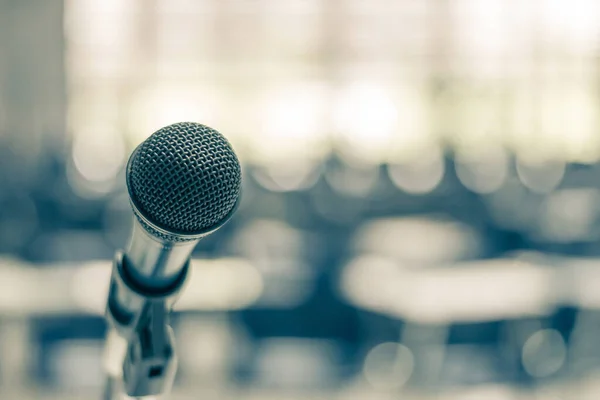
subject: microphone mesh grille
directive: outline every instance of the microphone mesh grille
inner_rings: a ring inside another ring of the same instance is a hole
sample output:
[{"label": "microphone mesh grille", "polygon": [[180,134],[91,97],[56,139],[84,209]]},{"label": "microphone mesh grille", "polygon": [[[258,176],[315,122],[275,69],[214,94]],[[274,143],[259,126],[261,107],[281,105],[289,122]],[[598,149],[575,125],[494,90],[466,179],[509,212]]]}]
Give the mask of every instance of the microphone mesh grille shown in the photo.
[{"label": "microphone mesh grille", "polygon": [[215,227],[232,211],[240,194],[241,180],[241,170],[239,162],[229,142],[217,131],[204,125],[190,122],[183,122],[164,127],[153,134],[139,146],[132,156],[128,172],[128,184],[131,197],[139,211],[146,219],[167,231],[185,234],[192,234]]}]

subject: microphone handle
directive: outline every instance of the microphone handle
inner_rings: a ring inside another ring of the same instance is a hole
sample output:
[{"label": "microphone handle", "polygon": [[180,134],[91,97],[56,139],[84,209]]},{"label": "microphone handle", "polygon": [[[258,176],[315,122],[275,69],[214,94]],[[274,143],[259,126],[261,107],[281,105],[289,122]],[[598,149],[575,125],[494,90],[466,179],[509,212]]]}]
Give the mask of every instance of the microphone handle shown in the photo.
[{"label": "microphone handle", "polygon": [[[200,239],[198,238],[176,241],[163,239],[162,235],[149,233],[144,227],[138,218],[134,218],[133,227],[129,242],[125,251],[125,256],[130,276],[141,286],[151,290],[163,290],[171,285],[178,279],[194,248]],[[170,238],[176,237],[171,234]]]}]

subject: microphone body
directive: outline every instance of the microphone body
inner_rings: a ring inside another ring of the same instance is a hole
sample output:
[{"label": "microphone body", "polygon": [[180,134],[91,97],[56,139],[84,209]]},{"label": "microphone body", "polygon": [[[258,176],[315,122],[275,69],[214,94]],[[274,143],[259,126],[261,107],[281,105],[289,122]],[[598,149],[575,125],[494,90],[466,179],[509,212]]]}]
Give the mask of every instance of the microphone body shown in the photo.
[{"label": "microphone body", "polygon": [[125,251],[125,256],[127,264],[131,266],[132,277],[141,284],[147,287],[159,290],[173,284],[177,279],[200,238],[185,241],[173,242],[152,235],[145,230],[137,219],[135,219],[130,240]]},{"label": "microphone body", "polygon": [[112,351],[111,338],[119,337],[126,345],[120,370],[125,391],[131,398],[162,394],[171,390],[177,366],[173,332],[168,323],[168,316],[187,279],[192,251],[200,239],[217,230],[231,218],[238,205],[241,177],[238,160],[228,142],[217,132],[203,125],[192,123],[182,123],[169,126],[156,132],[131,155],[127,168],[127,183],[133,212],[135,216],[131,236],[125,250],[117,252],[114,260],[106,311],[106,318],[112,330],[107,341],[107,354]]},{"label": "microphone body", "polygon": [[130,239],[125,251],[116,254],[107,307],[108,317],[122,336],[127,337],[136,326],[145,305],[150,299],[162,299],[166,301],[168,306],[172,306],[184,284],[187,278],[190,256],[200,238],[190,238],[178,242],[170,241],[152,234],[135,217]]}]

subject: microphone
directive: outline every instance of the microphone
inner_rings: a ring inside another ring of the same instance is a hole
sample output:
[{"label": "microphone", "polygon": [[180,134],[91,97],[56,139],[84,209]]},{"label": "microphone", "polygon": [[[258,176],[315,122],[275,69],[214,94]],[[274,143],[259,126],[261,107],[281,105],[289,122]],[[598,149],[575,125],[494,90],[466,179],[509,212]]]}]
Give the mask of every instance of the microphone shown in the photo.
[{"label": "microphone", "polygon": [[114,260],[106,311],[107,320],[114,333],[126,341],[127,347],[123,362],[122,373],[124,388],[130,397],[158,395],[171,389],[177,366],[172,329],[168,324],[168,314],[185,282],[189,271],[191,253],[199,240],[220,228],[230,219],[238,206],[241,188],[241,168],[237,157],[227,139],[214,129],[198,123],[184,122],[164,127],[153,134],[134,150],[127,164],[126,181],[134,216],[132,234],[124,252],[118,251]]}]

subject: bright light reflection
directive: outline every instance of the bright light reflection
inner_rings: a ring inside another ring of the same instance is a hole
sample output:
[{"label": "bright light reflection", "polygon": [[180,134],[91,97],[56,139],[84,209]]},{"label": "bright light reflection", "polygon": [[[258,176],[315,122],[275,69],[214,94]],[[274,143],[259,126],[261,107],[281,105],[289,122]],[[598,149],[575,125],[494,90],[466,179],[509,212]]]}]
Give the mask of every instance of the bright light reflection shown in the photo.
[{"label": "bright light reflection", "polygon": [[355,248],[363,252],[371,252],[387,256],[413,265],[430,265],[447,262],[456,261],[477,255],[481,249],[480,239],[476,232],[466,224],[450,220],[439,220],[420,218],[398,218],[373,221],[366,224],[356,233]]},{"label": "bright light reflection", "polygon": [[50,348],[49,363],[49,367],[53,372],[58,385],[68,391],[80,389],[98,388],[102,387],[104,375],[101,363],[98,362],[101,357],[102,351],[102,341],[91,339],[79,339],[70,338],[60,341]]},{"label": "bright light reflection", "polygon": [[595,52],[599,43],[600,27],[600,3],[595,0],[573,0],[569,1],[559,0],[545,0],[540,8],[541,15],[545,26],[545,33],[541,36],[547,40],[549,46],[566,48],[570,51],[583,52]]},{"label": "bright light reflection", "polygon": [[448,139],[459,152],[466,152],[473,153],[483,148],[494,146],[499,146],[503,138],[502,126],[503,126],[503,116],[501,111],[505,102],[502,91],[498,90],[498,86],[489,88],[484,86],[480,88],[466,88],[456,94],[455,114],[452,118],[456,120],[458,125],[457,129],[451,131]]},{"label": "bright light reflection", "polygon": [[107,297],[109,289],[111,272],[111,263],[107,261],[98,261],[94,262],[89,262],[85,265],[75,270],[70,283],[70,295],[77,306],[86,311],[95,314],[101,314],[105,311]]},{"label": "bright light reflection", "polygon": [[[98,47],[110,47],[112,51],[122,51],[127,49],[134,32],[135,24],[131,23],[139,2],[133,1],[108,0],[104,1],[84,0],[66,0],[65,5],[65,25],[66,35],[71,42],[86,45],[92,45]],[[110,29],[107,29],[107,24],[110,24]]]},{"label": "bright light reflection", "polygon": [[392,135],[385,157],[385,161],[392,163],[396,163],[409,162],[427,152],[437,152],[439,145],[439,138],[435,136],[434,129],[432,129],[432,105],[428,96],[426,95],[427,89],[425,85],[411,84],[403,84],[394,94],[395,106],[397,110],[397,119],[396,123],[397,129]]},{"label": "bright light reflection", "polygon": [[407,347],[401,344],[392,342],[387,342],[378,345],[371,349],[367,355],[363,368],[363,373],[366,379],[374,388],[382,390],[388,390],[397,389],[403,386],[411,376],[414,368],[414,357],[412,351]]},{"label": "bright light reflection", "polygon": [[132,139],[136,145],[141,142],[158,129],[174,123],[187,121],[198,122],[219,130],[219,124],[220,116],[218,111],[222,109],[217,90],[191,83],[184,84],[157,84],[140,91],[131,105],[130,131],[133,136]]},{"label": "bright light reflection", "polygon": [[[394,293],[401,293],[400,289],[403,281],[399,280],[400,275],[399,270],[402,266],[388,258],[376,255],[362,255],[355,258],[348,263],[344,269],[341,279],[340,285],[343,292],[350,301],[366,309],[379,311],[389,309],[389,303],[394,297]],[[393,283],[398,283],[399,286],[393,287]],[[378,288],[374,292],[373,288]]]},{"label": "bright light reflection", "polygon": [[119,135],[120,112],[120,101],[117,90],[114,86],[108,85],[103,85],[100,87],[96,86],[92,87],[74,87],[69,91],[68,121],[69,129],[74,136],[83,135]]},{"label": "bright light reflection", "polygon": [[278,259],[297,260],[302,258],[305,247],[303,243],[304,239],[304,232],[291,226],[285,221],[277,219],[254,219],[248,223],[238,231],[233,245],[236,251],[243,255],[243,257],[256,261],[258,266],[263,273],[281,273],[287,276],[293,276],[304,275],[312,272],[309,270],[296,269],[300,265],[294,262],[280,263],[265,263],[260,261]]},{"label": "bright light reflection", "polygon": [[562,366],[566,359],[567,350],[565,342],[560,332],[553,329],[545,329],[536,332],[528,338],[523,347],[522,354],[522,362],[525,369],[531,376],[539,378],[547,377],[557,372]]},{"label": "bright light reflection", "polygon": [[108,0],[100,2],[93,0],[66,0],[65,6],[71,9],[72,11],[80,16],[93,16],[98,14],[109,15],[120,14],[134,11],[138,2],[134,0],[132,1]]},{"label": "bright light reflection", "polygon": [[518,63],[506,62],[507,59],[518,60],[529,56],[533,44],[535,16],[538,11],[535,3],[525,0],[511,3],[509,8],[504,0],[462,0],[448,3],[454,12],[451,28],[455,37],[456,48],[454,51],[460,56],[456,57],[458,67],[465,70],[471,76],[477,76],[486,79],[504,78],[513,66]]},{"label": "bright light reflection", "polygon": [[1,266],[2,280],[0,280],[0,310],[5,314],[19,314],[30,312],[39,306],[39,300],[35,294],[38,287],[35,284],[35,270],[27,267],[20,263],[2,260]]},{"label": "bright light reflection", "polygon": [[371,164],[365,164],[361,165],[356,163],[351,164],[347,164],[331,166],[325,172],[325,178],[328,183],[333,189],[342,194],[359,197],[367,196],[369,192],[373,189],[377,182],[379,177],[379,167]]},{"label": "bright light reflection", "polygon": [[553,276],[547,268],[527,264],[513,260],[500,260],[466,263],[461,266],[456,265],[450,268],[410,269],[393,267],[392,263],[385,261],[376,263],[371,259],[358,258],[350,263],[344,270],[341,282],[342,289],[347,298],[355,305],[392,316],[425,323],[446,323],[487,321],[524,316],[546,315],[553,306],[556,294],[550,290]]},{"label": "bright light reflection", "polygon": [[[567,114],[569,98],[568,88],[562,81],[551,81],[544,84],[538,91],[540,92],[539,111],[541,114],[539,131],[531,137],[532,141],[528,144],[532,147],[522,146],[519,150],[519,155],[523,158],[535,160],[536,154],[545,154],[540,150],[545,150],[546,153],[550,154],[549,159],[557,159],[557,155],[563,158],[567,159],[567,153],[574,139],[581,135],[583,126],[588,121],[573,121],[574,125],[567,125]],[[544,161],[544,157],[537,157]]]},{"label": "bright light reflection", "polygon": [[494,146],[486,146],[471,152],[458,152],[455,158],[455,167],[457,175],[462,184],[469,189],[477,193],[486,194],[491,193],[499,189],[505,181],[508,174],[508,163],[509,159],[505,150],[500,145]]},{"label": "bright light reflection", "polygon": [[320,174],[320,169],[311,163],[301,162],[296,162],[299,160],[290,160],[289,162],[254,170],[253,175],[257,182],[266,189],[275,192],[286,192],[300,190],[305,190],[313,186],[317,181]]},{"label": "bright light reflection", "polygon": [[600,292],[598,289],[598,283],[600,280],[600,271],[597,258],[568,258],[567,268],[560,276],[562,282],[566,282],[566,279],[573,283],[568,292],[568,297],[564,300],[577,307],[595,310],[600,309]]},{"label": "bright light reflection", "polygon": [[522,183],[531,190],[538,193],[548,193],[555,189],[560,183],[564,176],[566,166],[563,161],[533,162],[521,158],[517,160],[517,165],[516,167],[518,176]]},{"label": "bright light reflection", "polygon": [[121,136],[112,129],[104,131],[99,129],[86,132],[79,132],[74,139],[72,154],[74,164],[77,170],[82,177],[91,182],[97,182],[101,183],[113,180],[124,165],[126,154],[126,149]]},{"label": "bright light reflection", "polygon": [[[596,93],[590,89],[592,82],[595,82],[596,77],[588,77],[590,78],[573,84],[567,92],[561,103],[564,110],[564,126],[565,150],[567,159],[572,161],[593,163],[600,160],[600,136],[598,132],[600,125],[598,113],[599,102]],[[596,22],[600,23],[600,19]]]},{"label": "bright light reflection", "polygon": [[597,112],[598,100],[589,89],[595,80],[587,73],[580,78],[565,80],[561,76],[548,78],[538,87],[524,82],[515,99],[512,111],[515,130],[509,139],[511,144],[520,158],[538,162],[553,160],[572,162],[594,163],[600,159],[600,135],[596,134],[600,123]]},{"label": "bright light reflection", "polygon": [[399,188],[411,194],[425,194],[431,192],[439,185],[443,178],[445,169],[443,152],[437,147],[421,153],[412,160],[408,162],[400,164],[392,164],[388,166],[388,173],[393,183]]},{"label": "bright light reflection", "polygon": [[368,161],[378,163],[387,157],[394,136],[398,131],[398,113],[395,102],[383,85],[378,85],[371,83],[357,82],[343,89],[339,94],[333,112],[333,118],[334,128],[338,135],[338,141],[342,151],[349,154],[349,156]]},{"label": "bright light reflection", "polygon": [[[475,55],[479,58],[492,55],[497,56],[501,55],[503,50],[508,47],[508,39],[511,39],[510,30],[505,21],[507,7],[504,0],[466,0],[450,3],[453,7],[459,22],[452,26],[457,29],[458,41],[461,50],[467,51],[468,54]],[[469,23],[464,23],[466,19]]]},{"label": "bright light reflection", "polygon": [[324,83],[304,82],[273,89],[266,92],[260,111],[260,129],[254,133],[249,144],[252,158],[254,162],[263,165],[283,164],[290,160],[299,159],[308,162],[317,162],[330,152],[327,137],[328,127],[326,123],[327,102],[328,90]]},{"label": "bright light reflection", "polygon": [[127,349],[127,340],[117,333],[114,329],[110,329],[107,333],[102,362],[105,372],[111,377],[118,378],[122,376],[122,370],[123,362]]},{"label": "bright light reflection", "polygon": [[[519,392],[514,388],[505,385],[493,384],[486,384],[484,385],[478,385],[473,387],[457,389],[449,389],[444,397],[445,400],[514,400],[520,398]],[[547,400],[551,399],[543,399]]]},{"label": "bright light reflection", "polygon": [[175,306],[175,310],[229,310],[242,309],[251,305],[257,301],[263,292],[263,282],[262,277],[258,270],[250,263],[241,259],[228,259],[210,260],[192,259],[192,270],[184,291]]},{"label": "bright light reflection", "polygon": [[183,14],[202,14],[212,12],[216,5],[216,4],[209,2],[201,2],[194,0],[156,0],[156,6],[157,12],[162,15],[167,14],[173,14],[177,16]]},{"label": "bright light reflection", "polygon": [[594,231],[598,211],[598,204],[600,201],[600,191],[597,189],[567,189],[554,192],[547,196],[542,206],[542,212],[539,216],[539,234],[543,239],[561,243],[570,243],[578,241],[582,242],[598,240]]},{"label": "bright light reflection", "polygon": [[486,321],[525,315],[545,315],[553,302],[549,290],[552,276],[545,268],[505,260],[489,261],[478,266],[474,263],[463,268],[456,266],[451,269],[426,270],[416,283],[414,296],[420,304],[407,307],[406,312],[409,317],[419,320],[444,321]]}]

